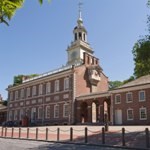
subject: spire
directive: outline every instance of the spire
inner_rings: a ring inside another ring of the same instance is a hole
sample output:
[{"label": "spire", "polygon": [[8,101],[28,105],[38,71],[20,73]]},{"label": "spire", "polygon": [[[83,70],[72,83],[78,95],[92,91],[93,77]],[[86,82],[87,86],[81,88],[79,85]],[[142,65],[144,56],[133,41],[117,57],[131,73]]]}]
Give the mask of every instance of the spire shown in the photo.
[{"label": "spire", "polygon": [[77,21],[79,26],[82,26],[83,24],[82,15],[82,11],[81,6],[84,4],[81,2],[80,1],[78,5],[79,7],[79,16],[78,21]]}]

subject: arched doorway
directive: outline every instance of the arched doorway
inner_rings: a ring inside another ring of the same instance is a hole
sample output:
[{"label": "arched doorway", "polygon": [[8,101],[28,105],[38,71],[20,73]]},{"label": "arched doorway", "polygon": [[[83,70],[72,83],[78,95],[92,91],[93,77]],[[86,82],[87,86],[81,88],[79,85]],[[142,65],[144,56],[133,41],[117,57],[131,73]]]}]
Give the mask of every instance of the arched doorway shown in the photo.
[{"label": "arched doorway", "polygon": [[81,123],[83,123],[87,122],[88,116],[88,106],[86,102],[83,102],[81,105],[81,112],[80,117]]}]

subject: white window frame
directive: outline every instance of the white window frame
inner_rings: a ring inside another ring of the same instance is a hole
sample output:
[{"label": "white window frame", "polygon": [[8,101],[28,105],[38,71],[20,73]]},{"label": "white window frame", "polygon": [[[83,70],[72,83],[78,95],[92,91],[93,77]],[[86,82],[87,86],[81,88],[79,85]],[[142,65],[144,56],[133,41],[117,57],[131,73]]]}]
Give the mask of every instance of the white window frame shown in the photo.
[{"label": "white window frame", "polygon": [[59,118],[59,105],[54,105],[54,118]]},{"label": "white window frame", "polygon": [[15,92],[15,100],[18,100],[19,98],[19,94],[18,90],[16,91]]},{"label": "white window frame", "polygon": [[12,102],[13,98],[13,92],[10,92],[10,99]]},{"label": "white window frame", "polygon": [[51,93],[51,84],[52,83],[48,82],[46,84],[46,94]]},{"label": "white window frame", "polygon": [[31,91],[29,90],[31,90],[29,86],[27,89],[27,97],[30,97],[31,93]]},{"label": "white window frame", "polygon": [[35,85],[34,87],[33,85],[32,90],[32,96],[35,96],[37,91],[35,90],[37,90]]},{"label": "white window frame", "polygon": [[[133,93],[132,92],[128,92],[127,94],[126,92],[126,102],[128,103],[132,103],[133,101]],[[131,95],[131,99],[130,101],[128,95]]]},{"label": "white window frame", "polygon": [[19,119],[22,120],[23,119],[24,111],[23,109],[20,109]]},{"label": "white window frame", "polygon": [[[134,120],[134,114],[133,109],[129,108],[128,110],[127,108],[127,120]],[[129,118],[129,111],[133,111],[132,112],[131,116],[132,114],[132,118]]]},{"label": "white window frame", "polygon": [[13,115],[12,109],[10,112],[9,110],[9,121],[12,121]]},{"label": "white window frame", "polygon": [[[32,107],[31,110],[31,119],[34,120],[36,119],[36,107]],[[34,117],[34,115],[35,115],[35,116]]]},{"label": "white window frame", "polygon": [[59,84],[59,80],[56,80],[55,83],[55,92],[59,92],[60,89]]},{"label": "white window frame", "polygon": [[21,89],[21,98],[23,99],[24,98],[25,90],[23,89]]},{"label": "white window frame", "polygon": [[64,104],[63,107],[63,117],[69,117],[69,104]]},{"label": "white window frame", "polygon": [[46,118],[50,118],[50,106],[46,106],[45,117]]},{"label": "white window frame", "polygon": [[40,107],[38,109],[38,119],[42,119],[43,115],[43,109],[44,108]]},{"label": "white window frame", "polygon": [[[121,94],[116,94],[115,97],[115,104],[120,104],[121,102]],[[120,97],[120,101],[118,103],[117,98],[118,97]]]},{"label": "white window frame", "polygon": [[67,78],[64,78],[64,90],[68,90],[69,88],[69,77],[65,77]]},{"label": "white window frame", "polygon": [[40,84],[39,87],[39,95],[42,95],[43,93],[43,84]]},{"label": "white window frame", "polygon": [[[143,107],[139,109],[140,116],[140,120],[147,120],[147,113],[147,109],[144,107]],[[140,113],[144,110],[145,115],[146,117],[144,118],[142,118],[142,114]]]},{"label": "white window frame", "polygon": [[18,118],[18,110],[14,110],[14,120],[16,121]]},{"label": "white window frame", "polygon": [[[144,90],[140,91],[139,90],[139,102],[141,102],[146,101],[146,97],[145,92]],[[144,99],[140,99],[142,97],[140,96],[142,92],[143,94],[144,92]]]}]

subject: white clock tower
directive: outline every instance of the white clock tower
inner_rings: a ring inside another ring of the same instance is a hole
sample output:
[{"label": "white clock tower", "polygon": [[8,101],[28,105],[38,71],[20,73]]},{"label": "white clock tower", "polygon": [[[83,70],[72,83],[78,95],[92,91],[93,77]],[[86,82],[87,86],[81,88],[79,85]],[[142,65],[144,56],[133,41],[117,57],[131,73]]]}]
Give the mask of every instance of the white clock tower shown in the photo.
[{"label": "white clock tower", "polygon": [[79,62],[83,62],[84,56],[84,54],[85,52],[89,54],[89,55],[93,55],[93,51],[91,47],[90,48],[90,44],[87,41],[87,32],[84,26],[83,27],[83,22],[81,14],[81,10],[80,8],[81,4],[79,4],[79,17],[77,21],[77,25],[74,29],[73,31],[74,37],[74,41],[70,43],[72,44],[70,46],[69,45],[67,49],[68,55],[68,60],[67,64],[70,65],[72,65]]}]

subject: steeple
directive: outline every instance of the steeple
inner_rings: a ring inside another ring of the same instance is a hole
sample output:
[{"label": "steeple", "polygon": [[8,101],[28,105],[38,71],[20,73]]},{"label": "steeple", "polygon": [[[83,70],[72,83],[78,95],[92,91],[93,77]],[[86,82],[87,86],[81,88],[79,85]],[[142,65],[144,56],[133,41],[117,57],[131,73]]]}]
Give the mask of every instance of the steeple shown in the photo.
[{"label": "steeple", "polygon": [[84,57],[84,53],[88,53],[89,55],[93,55],[93,51],[91,47],[90,46],[90,45],[87,41],[87,31],[84,26],[83,23],[82,15],[82,11],[81,8],[82,4],[81,2],[77,5],[79,5],[79,9],[78,13],[79,13],[78,15],[77,24],[74,29],[73,31],[74,37],[74,41],[70,43],[72,44],[70,46],[69,45],[67,50],[68,54],[68,60],[67,64],[73,64],[79,62],[83,62]]}]

